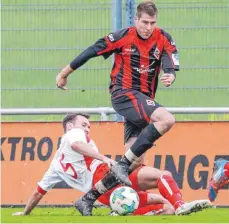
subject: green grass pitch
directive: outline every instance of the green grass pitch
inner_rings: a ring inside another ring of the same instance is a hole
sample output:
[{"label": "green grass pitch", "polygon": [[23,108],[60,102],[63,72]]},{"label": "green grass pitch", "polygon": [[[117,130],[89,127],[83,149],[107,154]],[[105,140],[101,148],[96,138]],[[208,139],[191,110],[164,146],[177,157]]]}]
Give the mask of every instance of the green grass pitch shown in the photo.
[{"label": "green grass pitch", "polygon": [[23,209],[13,208],[2,208],[2,223],[229,223],[229,209],[224,209],[220,208],[214,209],[207,209],[200,212],[196,213],[186,216],[128,216],[112,217],[108,216],[109,212],[109,209],[97,208],[99,209],[94,209],[94,216],[90,217],[83,217],[76,212],[74,208],[36,208],[30,215],[25,217],[19,216],[16,217],[11,215],[14,212],[20,211]]}]

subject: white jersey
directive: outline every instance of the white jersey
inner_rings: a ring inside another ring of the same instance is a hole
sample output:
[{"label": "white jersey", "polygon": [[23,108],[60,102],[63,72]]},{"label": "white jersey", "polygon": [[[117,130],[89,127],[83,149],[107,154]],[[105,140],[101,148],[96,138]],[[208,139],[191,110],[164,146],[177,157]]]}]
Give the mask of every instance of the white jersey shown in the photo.
[{"label": "white jersey", "polygon": [[55,155],[52,161],[49,169],[46,173],[41,182],[37,183],[43,190],[47,191],[53,187],[56,183],[64,180],[67,184],[73,188],[77,189],[82,192],[86,192],[92,188],[93,175],[98,165],[103,162],[98,160],[87,156],[85,156],[75,151],[71,148],[72,143],[77,142],[82,142],[86,144],[89,144],[93,147],[94,150],[98,151],[98,150],[93,140],[90,140],[89,143],[87,141],[85,133],[82,129],[78,128],[74,128],[62,136],[61,142],[60,146]]}]

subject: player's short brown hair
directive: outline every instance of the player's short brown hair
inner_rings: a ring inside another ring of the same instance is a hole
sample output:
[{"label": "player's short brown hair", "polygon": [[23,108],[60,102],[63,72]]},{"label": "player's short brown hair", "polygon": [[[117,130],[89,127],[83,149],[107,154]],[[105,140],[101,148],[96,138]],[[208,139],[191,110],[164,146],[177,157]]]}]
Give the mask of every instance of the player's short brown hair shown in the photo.
[{"label": "player's short brown hair", "polygon": [[77,118],[77,116],[82,116],[88,119],[90,118],[90,115],[83,113],[70,113],[66,114],[66,115],[63,120],[62,123],[64,131],[65,134],[66,130],[66,124],[69,122],[74,122]]},{"label": "player's short brown hair", "polygon": [[153,17],[153,16],[157,15],[158,11],[156,5],[151,1],[143,1],[145,2],[141,2],[137,7],[136,15],[139,19],[142,15],[142,13],[146,13],[151,16]]}]

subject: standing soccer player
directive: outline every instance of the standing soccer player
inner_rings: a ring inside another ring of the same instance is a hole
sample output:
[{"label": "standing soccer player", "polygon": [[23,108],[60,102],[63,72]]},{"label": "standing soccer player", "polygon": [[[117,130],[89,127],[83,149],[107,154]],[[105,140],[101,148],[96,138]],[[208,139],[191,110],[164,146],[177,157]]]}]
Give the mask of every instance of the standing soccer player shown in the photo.
[{"label": "standing soccer player", "polygon": [[58,74],[56,78],[56,83],[59,88],[66,89],[67,79],[68,75],[92,58],[101,55],[106,59],[114,52],[115,56],[114,64],[110,76],[111,80],[110,85],[111,100],[113,107],[117,113],[125,117],[125,142],[128,148],[123,159],[118,162],[111,170],[121,181],[127,185],[131,185],[128,175],[129,169],[134,162],[139,161],[146,151],[152,147],[153,143],[168,131],[175,124],[175,117],[154,100],[161,68],[165,71],[160,80],[166,87],[170,86],[175,80],[176,76],[175,71],[179,71],[179,61],[177,49],[175,43],[169,34],[156,26],[158,10],[152,1],[147,1],[139,4],[135,18],[135,26],[126,28],[122,30],[112,33],[100,39],[93,45],[89,47],[77,57]]}]

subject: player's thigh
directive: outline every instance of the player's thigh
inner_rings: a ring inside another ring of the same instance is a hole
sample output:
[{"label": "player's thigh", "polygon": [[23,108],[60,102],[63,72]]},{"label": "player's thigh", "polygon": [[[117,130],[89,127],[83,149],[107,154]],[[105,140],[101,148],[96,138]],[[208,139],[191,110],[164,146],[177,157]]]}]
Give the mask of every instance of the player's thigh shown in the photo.
[{"label": "player's thigh", "polygon": [[137,174],[137,182],[140,189],[141,190],[147,190],[155,188],[157,188],[157,182],[160,177],[163,173],[163,171],[161,171],[158,169],[152,167],[146,166],[142,166],[139,170]]},{"label": "player's thigh", "polygon": [[151,121],[159,121],[170,120],[175,122],[175,120],[174,115],[173,115],[167,110],[165,110],[167,109],[163,107],[159,107],[157,108],[153,111],[153,112],[150,117]]},{"label": "player's thigh", "polygon": [[154,110],[160,106],[159,104],[158,104],[149,97],[136,90],[125,89],[112,94],[111,100],[113,107],[116,111],[118,113],[125,117],[128,121],[134,124],[138,127],[140,128],[144,128],[150,121],[150,117]]},{"label": "player's thigh", "polygon": [[132,188],[136,191],[142,191],[142,187],[139,185],[138,176],[141,169],[144,169],[142,168],[146,165],[141,165],[132,172],[131,173],[129,176],[129,178],[132,184]]},{"label": "player's thigh", "polygon": [[147,121],[147,124],[154,122],[159,121],[159,118],[156,116],[153,117],[154,112],[160,108],[164,108],[161,105],[154,100],[147,96],[141,93],[138,94],[139,99],[138,100],[140,105],[140,112],[142,116],[143,116],[145,121]]},{"label": "player's thigh", "polygon": [[56,184],[62,181],[61,177],[50,167],[44,175],[41,181],[38,182],[38,184],[43,190],[48,191],[53,188]]}]

